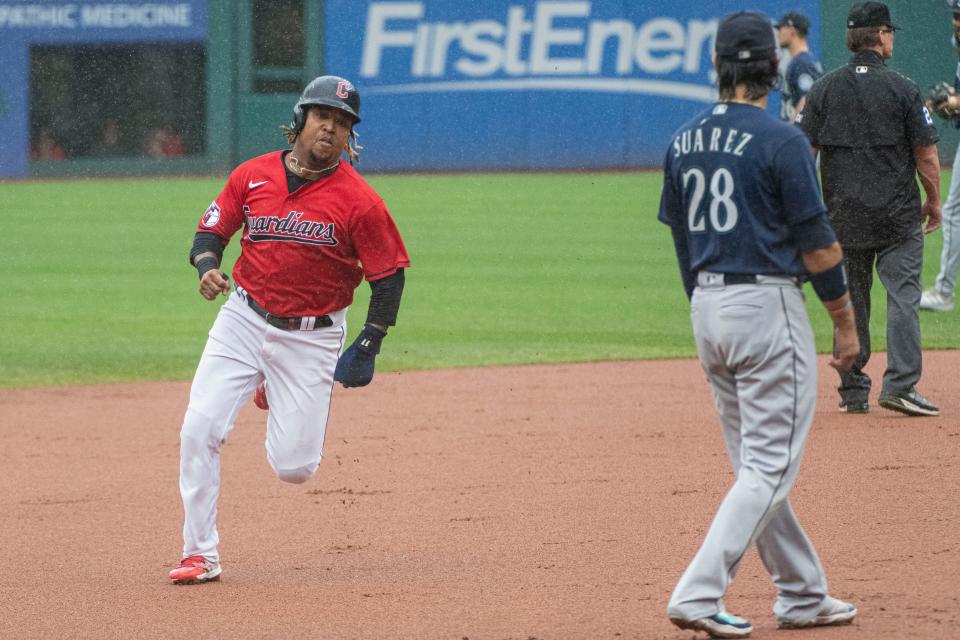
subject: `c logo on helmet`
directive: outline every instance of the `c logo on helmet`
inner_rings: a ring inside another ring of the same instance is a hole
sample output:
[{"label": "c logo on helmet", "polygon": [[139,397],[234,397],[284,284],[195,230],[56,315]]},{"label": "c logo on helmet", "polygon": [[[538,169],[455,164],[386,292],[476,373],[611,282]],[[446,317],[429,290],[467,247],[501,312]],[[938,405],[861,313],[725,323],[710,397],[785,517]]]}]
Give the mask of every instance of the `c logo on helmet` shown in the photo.
[{"label": "c logo on helmet", "polygon": [[339,98],[346,99],[350,96],[348,92],[351,87],[350,83],[344,80],[339,82],[336,93]]}]

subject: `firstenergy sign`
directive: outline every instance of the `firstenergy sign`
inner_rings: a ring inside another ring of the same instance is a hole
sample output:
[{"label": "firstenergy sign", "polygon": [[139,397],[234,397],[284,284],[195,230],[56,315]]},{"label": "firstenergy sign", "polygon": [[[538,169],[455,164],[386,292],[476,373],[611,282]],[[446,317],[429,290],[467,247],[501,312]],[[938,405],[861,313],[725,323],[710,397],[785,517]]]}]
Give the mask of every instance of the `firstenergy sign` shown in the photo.
[{"label": "firstenergy sign", "polygon": [[[404,2],[371,2],[366,15],[360,73],[368,87],[367,93],[405,93],[439,91],[544,90],[573,90],[655,94],[710,102],[716,98],[710,69],[702,68],[709,59],[718,19],[690,19],[684,22],[670,17],[656,17],[638,24],[622,17],[604,19],[593,17],[591,1],[547,1],[507,6],[504,14],[474,20],[436,21],[426,20],[426,2]],[[390,84],[375,85],[387,64],[391,65]],[[410,82],[397,83],[397,70],[409,74]]]}]

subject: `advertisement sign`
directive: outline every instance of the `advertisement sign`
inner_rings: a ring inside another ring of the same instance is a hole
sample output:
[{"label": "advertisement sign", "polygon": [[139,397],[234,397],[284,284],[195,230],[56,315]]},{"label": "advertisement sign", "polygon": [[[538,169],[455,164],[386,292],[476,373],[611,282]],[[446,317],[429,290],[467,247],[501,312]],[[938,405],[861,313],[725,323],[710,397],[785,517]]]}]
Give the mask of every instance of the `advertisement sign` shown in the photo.
[{"label": "advertisement sign", "polygon": [[444,2],[424,0],[326,0],[326,72],[346,77],[355,83],[361,93],[363,122],[357,127],[364,145],[363,168],[378,170],[473,170],[615,168],[659,166],[672,131],[716,99],[711,56],[717,24],[722,16],[738,10],[761,8],[775,20],[788,11],[801,11],[812,19],[811,45],[818,50],[820,0],[751,2],[720,0],[710,3],[688,0],[667,3],[644,0],[474,0],[470,2]]},{"label": "advertisement sign", "polygon": [[176,0],[128,1],[106,0],[80,2],[0,0],[0,133],[0,177],[27,176],[29,153],[29,73],[30,47],[34,45],[57,44],[160,42],[203,41],[207,34],[207,0]]},{"label": "advertisement sign", "polygon": [[26,36],[30,41],[61,42],[99,42],[113,40],[191,40],[202,39],[206,33],[206,2],[201,0],[140,2],[101,0],[97,2],[44,2],[12,1],[0,2],[0,31],[14,38]]}]

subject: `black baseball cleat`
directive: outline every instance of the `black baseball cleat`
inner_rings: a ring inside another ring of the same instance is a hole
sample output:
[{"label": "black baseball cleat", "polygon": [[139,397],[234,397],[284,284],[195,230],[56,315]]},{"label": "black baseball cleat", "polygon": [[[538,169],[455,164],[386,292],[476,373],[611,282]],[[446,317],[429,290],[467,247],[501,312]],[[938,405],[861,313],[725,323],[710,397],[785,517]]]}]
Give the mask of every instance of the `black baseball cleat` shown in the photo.
[{"label": "black baseball cleat", "polygon": [[854,402],[841,399],[839,407],[840,411],[852,414],[865,414],[869,412],[869,404],[866,402]]},{"label": "black baseball cleat", "polygon": [[894,394],[882,394],[879,399],[879,403],[882,407],[911,416],[939,416],[939,408],[930,402],[914,389],[908,391]]}]

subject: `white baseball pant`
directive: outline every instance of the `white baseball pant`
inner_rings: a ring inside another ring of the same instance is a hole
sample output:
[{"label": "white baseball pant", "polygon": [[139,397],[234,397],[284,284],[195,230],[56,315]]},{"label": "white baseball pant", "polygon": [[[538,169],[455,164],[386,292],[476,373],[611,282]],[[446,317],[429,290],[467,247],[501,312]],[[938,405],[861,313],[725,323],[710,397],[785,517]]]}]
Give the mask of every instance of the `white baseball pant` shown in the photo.
[{"label": "white baseball pant", "polygon": [[266,380],[270,410],[268,414],[265,446],[268,462],[282,482],[303,483],[313,475],[320,463],[333,386],[333,375],[346,333],[346,309],[329,314],[334,323],[331,327],[305,331],[289,331],[273,327],[248,306],[240,294],[234,292],[222,307],[211,329],[192,384],[189,403],[180,435],[180,490],[184,508],[183,557],[199,555],[219,563],[216,517],[220,485],[220,450],[233,426],[238,413],[261,381]]}]

